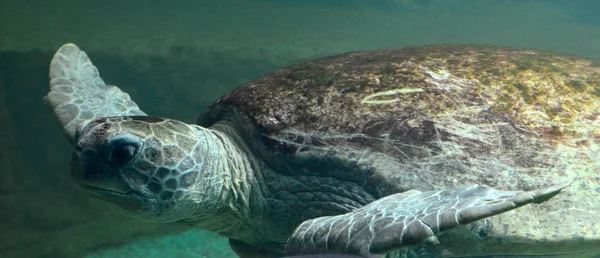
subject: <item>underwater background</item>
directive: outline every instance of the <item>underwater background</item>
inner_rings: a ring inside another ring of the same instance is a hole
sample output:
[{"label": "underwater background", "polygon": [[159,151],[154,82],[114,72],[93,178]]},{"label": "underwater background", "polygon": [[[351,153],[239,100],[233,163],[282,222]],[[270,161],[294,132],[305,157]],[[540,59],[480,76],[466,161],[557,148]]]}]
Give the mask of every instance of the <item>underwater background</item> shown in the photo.
[{"label": "underwater background", "polygon": [[65,0],[40,1],[26,0],[0,0],[0,257],[235,257],[226,240],[208,232],[190,229],[186,226],[149,224],[130,218],[79,190],[67,174],[71,150],[51,112],[42,100],[48,90],[48,68],[52,55],[63,43],[74,42],[87,52],[108,84],[116,84],[128,93],[148,114],[175,118],[191,123],[215,99],[244,82],[275,69],[304,60],[348,51],[425,44],[489,44],[551,50],[600,60],[600,1],[592,0],[267,0],[257,1],[225,0],[197,0],[161,1],[155,0],[99,1]]}]

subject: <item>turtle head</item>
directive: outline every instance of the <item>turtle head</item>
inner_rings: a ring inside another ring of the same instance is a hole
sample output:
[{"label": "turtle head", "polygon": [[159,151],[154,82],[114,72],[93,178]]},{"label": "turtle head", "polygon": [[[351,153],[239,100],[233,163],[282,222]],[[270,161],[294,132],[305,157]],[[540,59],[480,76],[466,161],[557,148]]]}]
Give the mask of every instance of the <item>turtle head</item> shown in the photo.
[{"label": "turtle head", "polygon": [[197,137],[192,126],[176,120],[145,116],[126,116],[124,117],[110,117],[93,120],[75,134],[75,147],[71,167],[71,173],[76,182],[95,197],[108,202],[148,220],[164,222],[171,222],[186,219],[196,209],[195,202],[191,200],[198,183],[198,172],[203,164],[196,162],[199,151]]},{"label": "turtle head", "polygon": [[[211,144],[215,142],[210,135],[200,136],[198,127],[174,120],[147,116],[130,97],[127,93],[115,86],[106,84],[85,52],[80,50],[76,45],[69,43],[62,46],[53,57],[49,70],[50,88],[45,100],[51,108],[67,139],[75,148],[72,161],[72,175],[77,182],[95,196],[150,220],[165,222],[177,221],[209,214],[219,203],[218,197],[223,184],[222,177],[217,176],[209,163],[214,161],[204,159],[205,156],[214,159],[215,155]],[[199,216],[198,211],[204,211]]]}]

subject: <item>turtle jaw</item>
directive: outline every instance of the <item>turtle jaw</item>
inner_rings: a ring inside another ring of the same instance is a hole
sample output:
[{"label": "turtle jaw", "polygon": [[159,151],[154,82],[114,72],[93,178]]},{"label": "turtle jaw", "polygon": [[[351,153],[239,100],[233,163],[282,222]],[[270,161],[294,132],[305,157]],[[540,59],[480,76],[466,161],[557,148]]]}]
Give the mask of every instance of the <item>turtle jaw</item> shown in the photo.
[{"label": "turtle jaw", "polygon": [[93,197],[113,204],[122,209],[134,212],[138,212],[148,206],[152,204],[152,197],[137,190],[130,186],[118,173],[115,169],[110,167],[93,155],[80,154],[76,152],[73,155],[71,165],[71,175],[76,183]]},{"label": "turtle jaw", "polygon": [[83,154],[77,153],[73,153],[71,164],[71,176],[78,184],[91,189],[104,189],[102,190],[123,194],[130,192],[133,189],[120,177],[115,169],[111,168],[92,154],[84,153]]},{"label": "turtle jaw", "polygon": [[150,197],[142,193],[133,190],[123,193],[115,191],[102,188],[98,188],[91,186],[80,184],[80,186],[90,193],[92,197],[96,198],[102,201],[107,202],[116,206],[124,210],[133,212],[136,214],[140,211],[145,209],[154,203],[149,199]]}]

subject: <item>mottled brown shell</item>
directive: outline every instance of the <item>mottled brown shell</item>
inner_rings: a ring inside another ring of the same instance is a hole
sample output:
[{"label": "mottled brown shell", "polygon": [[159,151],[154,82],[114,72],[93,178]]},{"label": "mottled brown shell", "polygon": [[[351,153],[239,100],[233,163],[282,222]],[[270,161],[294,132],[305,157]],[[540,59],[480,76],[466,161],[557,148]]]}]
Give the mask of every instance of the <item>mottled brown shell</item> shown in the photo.
[{"label": "mottled brown shell", "polygon": [[[366,183],[384,192],[417,189],[423,190],[469,184],[484,184],[503,189],[527,190],[564,182],[574,182],[569,190],[547,204],[518,209],[518,214],[495,216],[484,226],[471,228],[479,235],[515,236],[507,239],[537,239],[532,248],[543,246],[545,253],[560,252],[543,245],[549,241],[561,241],[578,238],[598,241],[600,215],[600,148],[598,144],[600,133],[600,66],[592,61],[573,56],[540,51],[488,46],[440,45],[357,52],[313,60],[273,72],[245,84],[216,101],[199,120],[200,125],[209,126],[233,113],[241,117],[245,128],[258,129],[261,144],[277,156],[298,156],[304,153],[317,154],[349,161],[370,173]],[[390,190],[376,184],[377,180],[390,184]],[[506,241],[501,248],[510,248]],[[545,222],[534,222],[543,217]]]},{"label": "mottled brown shell", "polygon": [[[220,99],[216,104],[231,104],[239,108],[258,125],[273,133],[292,128],[300,130],[304,128],[331,133],[352,133],[361,132],[391,117],[403,116],[420,117],[424,119],[456,113],[481,113],[509,122],[523,129],[556,140],[577,134],[573,127],[579,122],[596,120],[599,113],[598,104],[600,93],[600,65],[578,57],[539,51],[480,46],[448,46],[413,47],[350,53],[306,62],[274,72],[243,85]],[[478,112],[464,108],[476,108]]]}]

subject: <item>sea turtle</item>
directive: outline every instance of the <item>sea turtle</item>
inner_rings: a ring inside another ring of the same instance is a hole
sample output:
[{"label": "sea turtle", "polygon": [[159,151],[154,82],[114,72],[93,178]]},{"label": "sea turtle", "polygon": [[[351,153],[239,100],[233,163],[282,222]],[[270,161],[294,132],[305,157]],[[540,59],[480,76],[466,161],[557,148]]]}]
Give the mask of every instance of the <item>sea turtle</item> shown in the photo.
[{"label": "sea turtle", "polygon": [[569,55],[493,46],[452,45],[422,46],[354,52],[312,60],[273,72],[246,83],[217,100],[201,115],[196,126],[172,119],[148,116],[119,87],[106,85],[86,54],[73,44],[66,44],[57,51],[50,65],[50,91],[46,97],[74,150],[70,172],[77,183],[94,196],[145,219],[166,223],[183,221],[229,238],[230,245],[240,257],[275,257],[287,255],[343,254],[370,257],[424,257],[563,255],[570,257],[589,257],[600,254],[600,189],[599,162],[600,68],[591,61]]}]

